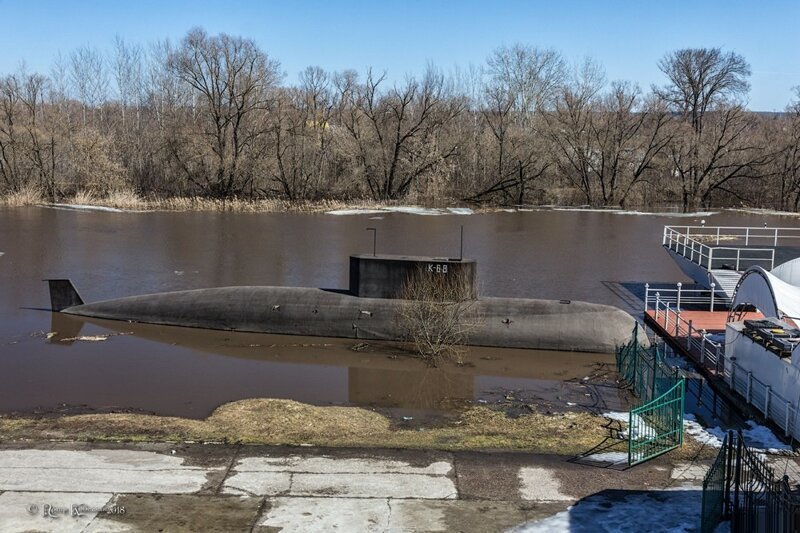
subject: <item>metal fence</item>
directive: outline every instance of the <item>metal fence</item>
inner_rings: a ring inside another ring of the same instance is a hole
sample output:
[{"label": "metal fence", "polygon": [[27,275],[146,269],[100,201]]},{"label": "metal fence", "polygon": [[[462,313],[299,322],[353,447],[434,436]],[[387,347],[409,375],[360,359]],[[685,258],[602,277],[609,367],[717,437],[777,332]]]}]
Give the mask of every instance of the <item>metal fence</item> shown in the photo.
[{"label": "metal fence", "polygon": [[683,442],[683,421],[684,411],[685,381],[681,378],[668,390],[660,396],[640,406],[633,409],[629,412],[628,465],[635,465],[646,461],[681,446]]},{"label": "metal fence", "polygon": [[663,355],[657,346],[642,347],[639,341],[639,328],[638,323],[634,329],[629,343],[617,350],[617,367],[624,381],[630,385],[633,393],[640,401],[640,405],[630,410],[628,420],[628,465],[636,465],[683,445],[683,423],[685,388],[684,380],[679,376],[678,369],[671,367],[663,361]]},{"label": "metal fence", "polygon": [[752,372],[745,369],[735,361],[725,356],[724,345],[710,340],[706,332],[695,329],[691,320],[682,319],[680,309],[673,308],[669,303],[658,300],[654,303],[653,317],[677,343],[685,343],[685,349],[698,363],[724,379],[731,389],[741,395],[747,403],[757,408],[765,417],[773,422],[783,430],[785,435],[800,439],[800,426],[797,405],[771,390],[771,387],[753,376]]},{"label": "metal fence", "polygon": [[703,485],[703,504],[701,516],[701,532],[712,532],[723,519],[730,519],[732,532],[797,533],[800,529],[800,496],[791,488],[787,477],[777,478],[772,470],[758,454],[746,447],[741,431],[735,433],[730,431],[725,440],[716,461],[705,477]]},{"label": "metal fence", "polygon": [[[739,271],[755,266],[761,266],[768,270],[774,269],[775,255],[775,248],[752,248],[750,243],[759,241],[759,237],[763,237],[761,244],[765,246],[773,246],[783,238],[796,238],[800,236],[796,228],[767,228],[738,228],[687,226],[665,226],[662,240],[662,244],[670,250],[709,270],[730,266]],[[766,235],[756,235],[756,230],[770,229],[769,242],[766,241]],[[727,242],[744,246],[720,246],[720,242]],[[709,246],[707,242],[714,246]]]},{"label": "metal fence", "polygon": [[729,438],[730,437],[726,436],[720,451],[705,477],[703,483],[701,514],[701,533],[707,532],[711,533],[723,519],[726,511],[725,503],[726,499],[726,474]]}]

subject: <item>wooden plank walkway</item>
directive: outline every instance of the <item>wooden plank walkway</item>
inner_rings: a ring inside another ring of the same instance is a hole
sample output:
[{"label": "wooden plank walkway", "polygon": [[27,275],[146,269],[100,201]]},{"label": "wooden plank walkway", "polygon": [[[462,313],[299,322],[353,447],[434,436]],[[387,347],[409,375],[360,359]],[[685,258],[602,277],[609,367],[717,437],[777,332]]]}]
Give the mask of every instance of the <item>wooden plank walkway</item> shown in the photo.
[{"label": "wooden plank walkway", "polygon": [[[724,368],[722,364],[701,355],[702,346],[702,330],[709,334],[724,333],[728,317],[728,311],[693,311],[685,310],[680,313],[680,325],[676,329],[676,315],[674,311],[667,312],[660,310],[657,318],[654,310],[647,310],[644,315],[645,321],[661,337],[675,349],[691,360],[710,376],[724,375]],[[737,315],[738,320],[764,318],[761,313],[754,312]],[[688,326],[691,320],[691,332]]]}]

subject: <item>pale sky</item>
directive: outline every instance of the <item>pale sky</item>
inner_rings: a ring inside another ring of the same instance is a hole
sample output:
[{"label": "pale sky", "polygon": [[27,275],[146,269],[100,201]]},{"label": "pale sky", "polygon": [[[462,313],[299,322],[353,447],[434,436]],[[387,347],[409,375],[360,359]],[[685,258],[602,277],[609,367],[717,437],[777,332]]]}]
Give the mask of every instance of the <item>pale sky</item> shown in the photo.
[{"label": "pale sky", "polygon": [[200,26],[213,34],[222,32],[254,39],[265,52],[280,61],[288,83],[295,83],[299,72],[311,64],[330,70],[375,68],[388,71],[390,80],[401,80],[408,74],[420,74],[429,60],[443,69],[482,63],[495,47],[516,42],[559,50],[570,61],[578,62],[589,55],[605,67],[608,80],[623,79],[637,82],[643,89],[665,81],[656,64],[666,52],[681,48],[718,46],[744,55],[753,70],[748,106],[759,111],[782,110],[793,96],[792,87],[800,85],[800,0],[759,2],[731,0],[650,2],[646,1],[465,1],[406,0],[402,2],[356,1],[205,1],[0,0],[0,75],[15,71],[24,59],[28,70],[48,73],[54,57],[86,45],[110,52],[116,35],[143,44],[166,38],[178,42],[192,26]]}]

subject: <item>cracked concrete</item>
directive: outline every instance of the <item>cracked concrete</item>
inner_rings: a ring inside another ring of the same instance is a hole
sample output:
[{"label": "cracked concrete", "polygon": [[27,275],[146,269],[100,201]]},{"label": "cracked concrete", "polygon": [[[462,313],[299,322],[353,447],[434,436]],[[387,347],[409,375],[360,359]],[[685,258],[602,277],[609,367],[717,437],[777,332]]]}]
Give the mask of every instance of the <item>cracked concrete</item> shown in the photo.
[{"label": "cracked concrete", "polygon": [[[701,466],[686,463],[672,464],[664,458],[635,469],[619,471],[572,463],[570,458],[519,453],[447,453],[431,451],[297,448],[221,445],[38,443],[25,446],[20,444],[0,445],[0,531],[120,532],[125,531],[251,531],[263,533],[278,531],[501,531],[560,512],[579,499],[601,490],[666,487],[685,477],[696,478],[701,472]],[[83,512],[48,516],[42,509],[69,509],[82,505]]]}]

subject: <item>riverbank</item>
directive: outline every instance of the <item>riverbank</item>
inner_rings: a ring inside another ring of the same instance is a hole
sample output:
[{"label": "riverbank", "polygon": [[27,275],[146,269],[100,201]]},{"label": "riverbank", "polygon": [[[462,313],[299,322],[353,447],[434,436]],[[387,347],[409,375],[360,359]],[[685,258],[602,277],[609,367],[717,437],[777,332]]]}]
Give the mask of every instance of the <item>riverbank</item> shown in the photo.
[{"label": "riverbank", "polygon": [[[82,414],[74,415],[0,415],[0,442],[44,441],[215,442],[272,445],[415,449],[433,449],[449,451],[488,450],[524,450],[531,453],[570,455],[577,456],[596,451],[621,453],[626,451],[626,442],[618,437],[625,425],[605,417],[585,412],[540,413],[533,411],[521,415],[483,406],[468,407],[448,418],[417,422],[410,417],[395,417],[389,412],[356,407],[314,406],[290,400],[252,399],[224,404],[203,420],[129,413]],[[682,459],[713,455],[703,444],[688,438],[686,445],[672,454]]]},{"label": "riverbank", "polygon": [[468,204],[456,198],[426,199],[407,198],[401,201],[376,201],[369,198],[308,200],[291,200],[273,198],[251,199],[215,199],[196,196],[190,197],[144,198],[131,191],[118,191],[102,196],[84,191],[56,202],[47,201],[41,191],[33,188],[0,195],[0,206],[16,207],[35,206],[76,209],[117,211],[140,211],[270,213],[328,213],[338,215],[365,214],[379,214],[393,212],[428,215],[443,214],[455,214],[460,215],[512,211],[554,210],[590,212],[607,212],[626,215],[664,215],[678,217],[698,217],[709,216],[725,211],[754,215],[800,217],[800,213],[736,206],[709,209],[686,213],[681,212],[675,207],[628,208],[614,207],[596,207],[585,205],[539,205],[507,206],[488,204]]}]

